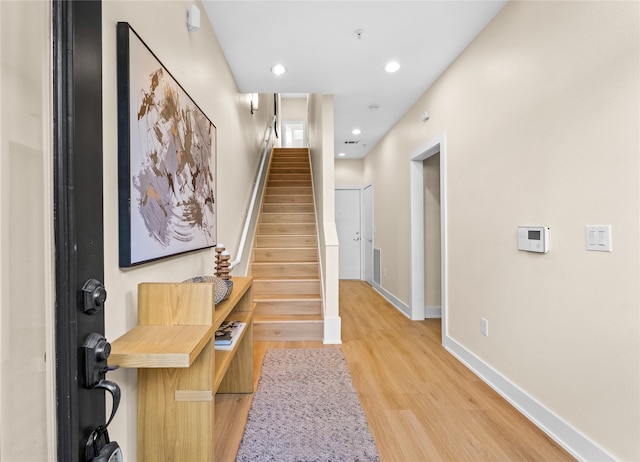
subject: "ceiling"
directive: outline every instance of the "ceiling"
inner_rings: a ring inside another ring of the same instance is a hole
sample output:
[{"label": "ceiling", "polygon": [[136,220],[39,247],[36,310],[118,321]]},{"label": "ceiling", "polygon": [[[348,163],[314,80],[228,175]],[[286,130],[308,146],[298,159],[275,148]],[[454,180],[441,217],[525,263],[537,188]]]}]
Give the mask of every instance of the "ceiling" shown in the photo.
[{"label": "ceiling", "polygon": [[[345,152],[345,158],[363,158],[411,106],[435,81],[505,4],[507,0],[371,1],[300,1],[229,1],[203,0],[202,2],[241,92],[296,94],[317,93],[334,95],[335,155]],[[288,68],[285,74],[277,77],[269,71],[278,62]],[[397,61],[401,67],[396,73],[386,73],[384,67],[390,61]],[[354,127],[363,131],[359,136],[351,134]],[[374,111],[369,109],[373,104],[379,108]]]}]

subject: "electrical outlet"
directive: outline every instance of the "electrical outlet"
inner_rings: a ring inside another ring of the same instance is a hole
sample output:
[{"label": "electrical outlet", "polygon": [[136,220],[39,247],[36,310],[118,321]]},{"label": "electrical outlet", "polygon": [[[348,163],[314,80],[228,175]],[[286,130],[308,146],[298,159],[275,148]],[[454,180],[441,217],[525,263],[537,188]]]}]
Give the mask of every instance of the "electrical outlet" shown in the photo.
[{"label": "electrical outlet", "polygon": [[489,328],[488,324],[488,320],[484,318],[481,318],[481,325],[480,330],[482,335],[487,336],[488,336],[488,332]]},{"label": "electrical outlet", "polygon": [[386,279],[387,275],[387,270],[385,267],[383,270],[383,275]]}]

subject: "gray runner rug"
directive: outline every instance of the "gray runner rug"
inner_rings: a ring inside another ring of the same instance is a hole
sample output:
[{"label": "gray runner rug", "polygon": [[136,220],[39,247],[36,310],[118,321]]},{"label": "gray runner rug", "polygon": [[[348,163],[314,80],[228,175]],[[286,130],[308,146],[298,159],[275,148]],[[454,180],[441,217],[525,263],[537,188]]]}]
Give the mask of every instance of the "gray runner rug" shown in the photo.
[{"label": "gray runner rug", "polygon": [[255,461],[294,462],[324,462],[379,461],[379,457],[356,391],[353,386],[346,362],[341,350],[337,348],[321,349],[271,349],[266,352],[257,389],[254,395],[245,430],[236,461],[241,462]]}]

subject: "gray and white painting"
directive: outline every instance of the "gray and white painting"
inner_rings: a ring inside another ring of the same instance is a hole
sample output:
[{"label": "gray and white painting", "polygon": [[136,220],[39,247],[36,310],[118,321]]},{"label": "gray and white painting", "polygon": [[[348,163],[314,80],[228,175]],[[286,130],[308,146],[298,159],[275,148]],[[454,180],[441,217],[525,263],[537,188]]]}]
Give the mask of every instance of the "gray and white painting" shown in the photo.
[{"label": "gray and white painting", "polygon": [[132,34],[130,44],[130,110],[131,236],[131,260],[132,264],[188,251],[212,246],[216,244],[215,197],[215,127],[153,55]]}]

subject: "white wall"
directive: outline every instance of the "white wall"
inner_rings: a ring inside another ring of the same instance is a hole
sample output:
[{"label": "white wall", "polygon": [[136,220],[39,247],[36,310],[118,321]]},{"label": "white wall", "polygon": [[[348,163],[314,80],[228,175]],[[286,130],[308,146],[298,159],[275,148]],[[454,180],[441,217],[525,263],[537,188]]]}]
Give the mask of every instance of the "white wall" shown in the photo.
[{"label": "white wall", "polygon": [[[376,246],[382,248],[387,275],[382,281],[383,288],[405,303],[410,304],[409,191],[409,154],[445,131],[447,143],[448,284],[448,344],[480,364],[531,403],[538,403],[576,441],[564,441],[577,454],[607,454],[619,460],[640,460],[640,226],[640,116],[640,23],[638,2],[517,2],[510,2],[440,78],[399,121],[365,160],[364,177],[374,184]],[[545,255],[519,252],[516,247],[516,226],[536,224],[551,226],[551,252]],[[614,252],[607,253],[585,251],[586,224],[612,224]],[[480,335],[480,317],[489,319],[489,337]],[[419,116],[428,109],[431,119],[423,125]]]},{"label": "white wall", "polygon": [[293,98],[281,97],[280,119],[283,121],[307,121],[307,113],[308,107],[307,98]]},{"label": "white wall", "polygon": [[337,159],[335,162],[335,186],[364,186],[364,174],[363,170],[364,166],[364,159]]},{"label": "white wall", "polygon": [[[135,326],[137,317],[137,284],[144,281],[180,281],[195,275],[213,274],[214,256],[210,249],[123,270],[118,267],[117,154],[116,69],[116,22],[122,21],[128,22],[217,127],[217,218],[218,242],[224,243],[234,259],[249,201],[261,151],[265,129],[273,113],[273,98],[261,94],[260,110],[251,116],[248,95],[240,94],[212,29],[205,17],[202,18],[200,32],[188,32],[186,26],[186,10],[193,1],[174,1],[160,2],[107,0],[103,4],[103,60],[104,160],[105,282],[109,295],[105,312],[107,338],[112,341]],[[137,449],[136,385],[136,370],[119,370],[108,375],[122,386],[123,397],[120,409],[109,430],[111,437],[121,443],[127,460],[135,460]],[[204,8],[200,4],[201,14],[205,15]]]}]

